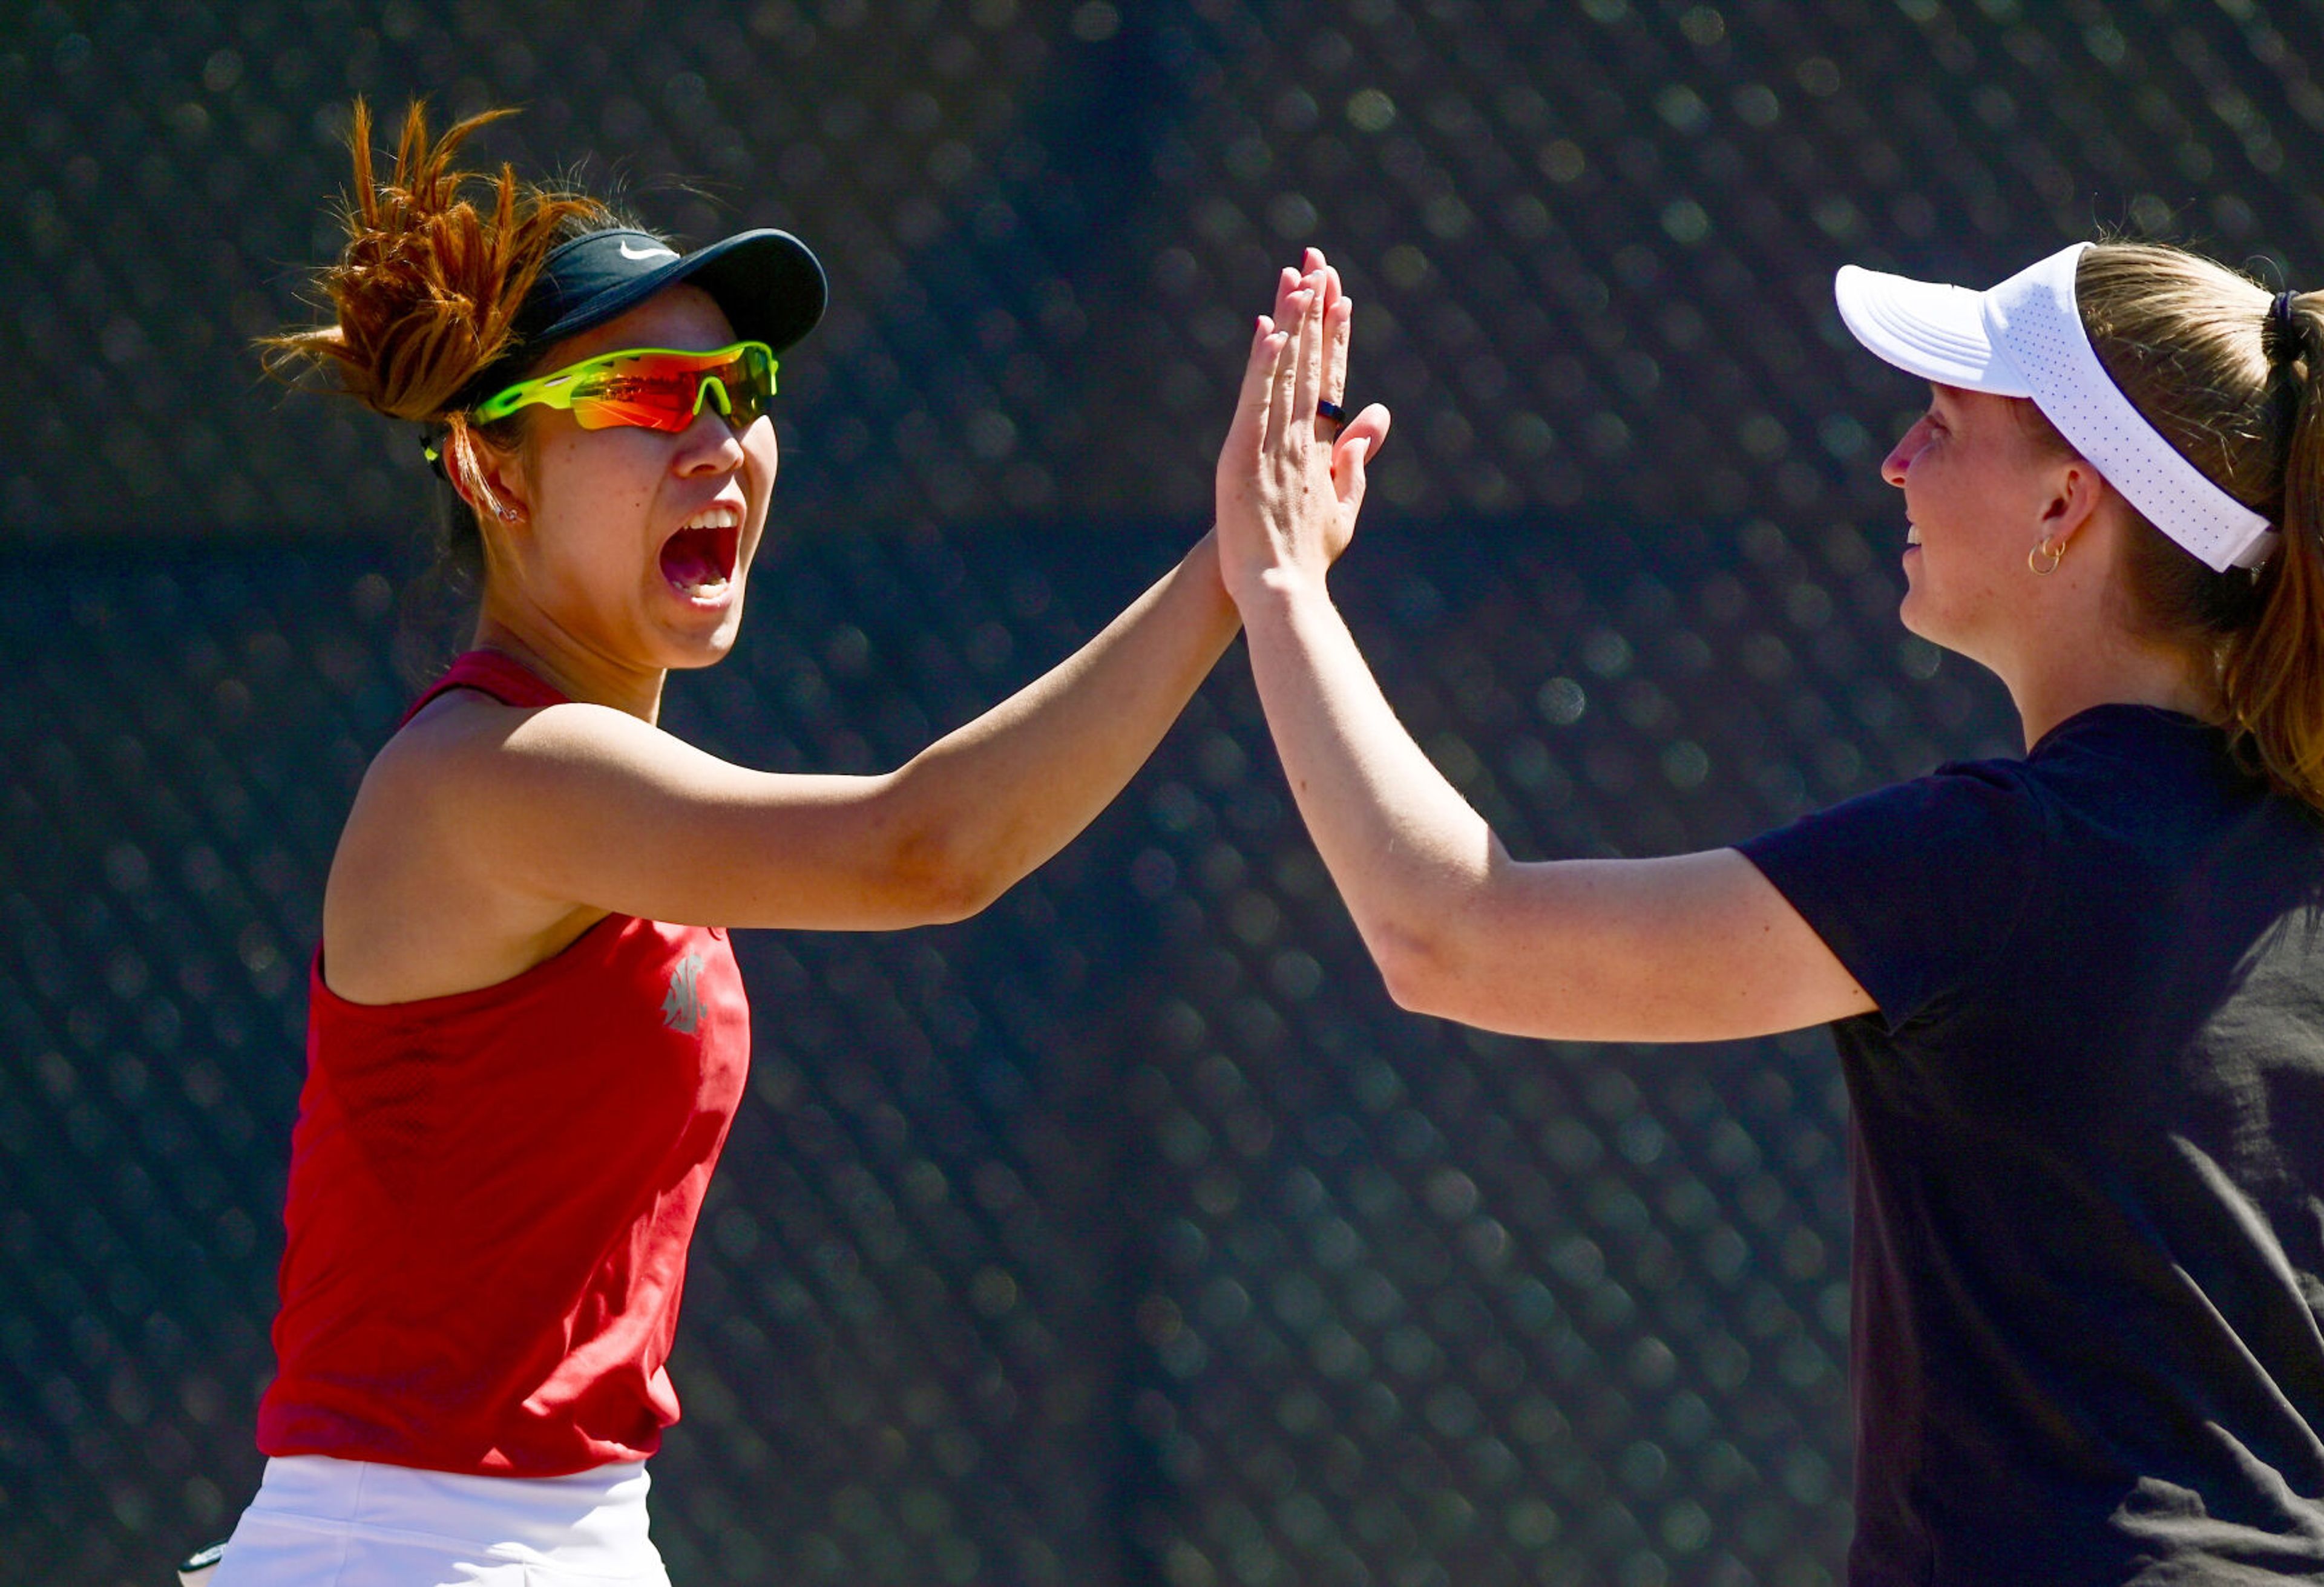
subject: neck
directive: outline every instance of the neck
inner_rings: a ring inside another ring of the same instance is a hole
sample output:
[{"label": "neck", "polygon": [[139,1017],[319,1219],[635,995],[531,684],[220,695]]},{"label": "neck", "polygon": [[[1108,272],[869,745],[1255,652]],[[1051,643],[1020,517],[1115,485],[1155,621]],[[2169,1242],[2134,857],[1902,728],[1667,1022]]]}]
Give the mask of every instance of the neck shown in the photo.
[{"label": "neck", "polygon": [[2021,669],[2005,678],[2020,717],[2024,742],[2028,751],[2057,725],[2082,711],[2102,704],[2135,704],[2156,707],[2206,720],[2217,720],[2221,711],[2217,689],[2207,666],[2180,651],[2117,638],[2045,659],[2046,665]]},{"label": "neck", "polygon": [[657,724],[667,670],[613,661],[545,621],[516,622],[487,607],[478,617],[471,647],[494,650],[516,661],[574,701],[607,706]]}]

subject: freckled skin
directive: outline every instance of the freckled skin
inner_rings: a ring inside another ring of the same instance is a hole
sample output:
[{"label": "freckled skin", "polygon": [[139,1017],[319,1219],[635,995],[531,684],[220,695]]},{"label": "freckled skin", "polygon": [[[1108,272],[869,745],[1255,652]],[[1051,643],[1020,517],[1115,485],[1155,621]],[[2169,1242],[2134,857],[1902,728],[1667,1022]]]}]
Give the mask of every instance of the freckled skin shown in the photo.
[{"label": "freckled skin", "polygon": [[2043,537],[2043,512],[2056,495],[2047,455],[2021,421],[2008,399],[1936,385],[1929,410],[1902,436],[1882,463],[1882,477],[1904,491],[1907,517],[1919,542],[1903,554],[1908,588],[1898,614],[1909,632],[2003,671],[2043,592],[2031,584],[2024,562]]}]

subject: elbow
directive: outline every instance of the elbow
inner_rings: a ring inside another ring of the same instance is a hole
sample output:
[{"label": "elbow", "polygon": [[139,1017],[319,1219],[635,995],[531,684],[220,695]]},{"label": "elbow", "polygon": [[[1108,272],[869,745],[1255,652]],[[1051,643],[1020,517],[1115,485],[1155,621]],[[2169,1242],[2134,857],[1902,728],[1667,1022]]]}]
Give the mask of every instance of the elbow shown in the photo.
[{"label": "elbow", "polygon": [[890,848],[887,867],[889,885],[897,911],[912,925],[956,923],[980,913],[1004,894],[1017,877],[982,846],[964,841],[958,832],[937,827],[924,827],[900,834]]},{"label": "elbow", "polygon": [[897,855],[890,875],[897,911],[909,925],[953,924],[982,913],[1006,891],[1010,879],[998,875],[994,867],[978,863],[971,857],[948,853],[937,858],[910,845]]},{"label": "elbow", "polygon": [[868,913],[887,930],[954,923],[980,913],[1008,886],[954,801],[936,795],[929,778],[916,775],[918,761],[885,777],[875,799],[876,824],[872,841],[861,854],[861,883],[872,906]]},{"label": "elbow", "polygon": [[1011,862],[1011,825],[991,811],[964,801],[928,766],[925,754],[890,775],[882,795],[883,815],[878,885],[897,924],[908,926],[949,924],[970,919],[995,903],[1029,867]]},{"label": "elbow", "polygon": [[911,906],[915,924],[939,925],[957,923],[982,913],[1006,891],[1005,885],[994,885],[982,877],[954,876],[925,883],[915,890]]},{"label": "elbow", "polygon": [[1390,999],[1400,1008],[1415,1014],[1440,1017],[1458,1017],[1451,1006],[1450,989],[1453,977],[1445,946],[1431,935],[1404,929],[1388,929],[1367,934],[1369,945]]},{"label": "elbow", "polygon": [[1369,908],[1360,906],[1359,925],[1391,999],[1406,1012],[1471,1023],[1494,1002],[1485,985],[1499,958],[1496,942],[1503,929],[1499,886],[1509,861],[1498,839],[1478,823],[1487,849],[1481,867],[1468,860],[1407,873],[1403,885],[1374,890]]}]

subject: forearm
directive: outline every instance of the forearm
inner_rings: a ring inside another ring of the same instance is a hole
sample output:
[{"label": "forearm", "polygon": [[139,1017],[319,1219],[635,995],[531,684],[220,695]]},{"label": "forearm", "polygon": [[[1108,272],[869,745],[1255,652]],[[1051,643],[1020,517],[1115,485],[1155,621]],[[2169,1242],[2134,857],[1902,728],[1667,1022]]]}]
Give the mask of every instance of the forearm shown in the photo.
[{"label": "forearm", "polygon": [[1139,769],[1230,643],[1240,620],[1220,582],[1214,538],[1207,534],[1183,560],[1074,655],[1010,698],[936,742],[896,775],[894,793],[908,829],[926,834],[971,904],[996,895],[1056,854],[1119,794]]},{"label": "forearm", "polygon": [[1269,574],[1244,600],[1251,666],[1282,764],[1305,822],[1367,944],[1394,985],[1404,965],[1440,950],[1451,922],[1478,903],[1504,857],[1488,826],[1434,767],[1396,717],[1319,580],[1285,570]]}]

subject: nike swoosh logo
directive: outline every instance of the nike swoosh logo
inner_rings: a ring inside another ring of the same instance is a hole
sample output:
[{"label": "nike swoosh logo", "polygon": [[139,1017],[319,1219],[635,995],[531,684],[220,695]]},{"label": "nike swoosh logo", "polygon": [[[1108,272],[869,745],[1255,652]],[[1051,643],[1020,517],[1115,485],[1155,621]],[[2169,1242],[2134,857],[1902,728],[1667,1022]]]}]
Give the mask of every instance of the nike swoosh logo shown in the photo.
[{"label": "nike swoosh logo", "polygon": [[642,261],[661,258],[675,258],[678,255],[671,249],[650,244],[641,250],[635,250],[624,238],[618,243],[619,251],[624,258],[634,261]]}]

